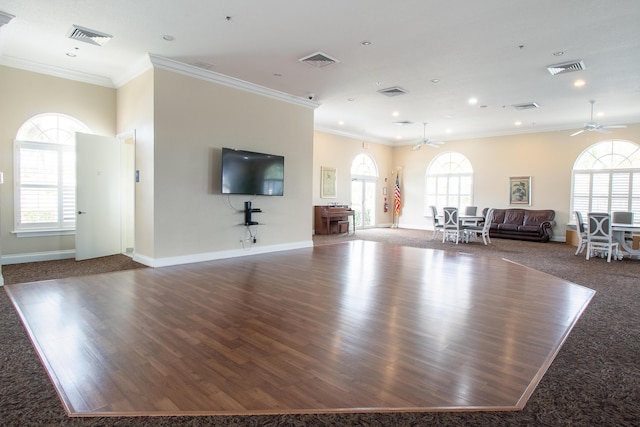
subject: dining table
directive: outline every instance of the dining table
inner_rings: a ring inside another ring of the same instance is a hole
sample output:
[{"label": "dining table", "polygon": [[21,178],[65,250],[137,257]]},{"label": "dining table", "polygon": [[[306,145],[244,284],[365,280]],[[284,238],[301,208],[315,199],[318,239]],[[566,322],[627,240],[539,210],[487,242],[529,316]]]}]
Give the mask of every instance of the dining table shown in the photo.
[{"label": "dining table", "polygon": [[612,223],[611,226],[612,234],[612,238],[619,243],[619,246],[622,251],[621,256],[627,256],[632,257],[634,256],[640,259],[640,249],[633,249],[632,244],[632,240],[629,240],[625,237],[630,231],[631,235],[636,234],[640,234],[640,225],[621,223]]}]

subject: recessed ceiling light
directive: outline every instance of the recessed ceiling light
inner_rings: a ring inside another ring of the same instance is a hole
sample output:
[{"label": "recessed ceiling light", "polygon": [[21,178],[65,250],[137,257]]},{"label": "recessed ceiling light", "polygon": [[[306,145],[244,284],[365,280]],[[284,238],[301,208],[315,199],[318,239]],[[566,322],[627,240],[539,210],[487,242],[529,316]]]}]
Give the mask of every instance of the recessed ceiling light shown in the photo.
[{"label": "recessed ceiling light", "polygon": [[392,113],[393,118],[394,117],[398,117],[400,114],[399,112],[395,111]]},{"label": "recessed ceiling light", "polygon": [[555,51],[557,52],[553,52],[553,56],[560,56],[564,55],[565,52],[563,51]]},{"label": "recessed ceiling light", "polygon": [[362,40],[361,45],[366,47],[367,46],[373,45],[372,44],[372,42],[368,41],[363,41]]},{"label": "recessed ceiling light", "polygon": [[282,74],[278,73],[273,73],[273,76],[276,77],[282,77]]},{"label": "recessed ceiling light", "polygon": [[435,78],[430,80],[432,81],[431,82],[435,84],[439,83],[440,81],[439,79]]},{"label": "recessed ceiling light", "polygon": [[66,56],[71,57],[73,58],[77,56],[75,53],[71,52],[67,53],[66,52]]},{"label": "recessed ceiling light", "polygon": [[338,124],[342,126],[343,125],[346,123],[343,121],[339,121]]},{"label": "recessed ceiling light", "polygon": [[354,102],[355,100],[355,98],[351,97],[346,100],[349,102]]},{"label": "recessed ceiling light", "polygon": [[445,130],[446,135],[447,134],[451,134],[452,133],[452,129],[448,128]]},{"label": "recessed ceiling light", "polygon": [[522,123],[521,121],[517,121],[513,124],[516,126],[520,126]]},{"label": "recessed ceiling light", "polygon": [[477,99],[472,97],[472,98],[469,99],[468,102],[470,105],[474,105],[477,104],[478,100]]},{"label": "recessed ceiling light", "polygon": [[175,37],[171,35],[167,34],[162,36],[163,40],[168,41],[174,41],[175,39]]},{"label": "recessed ceiling light", "polygon": [[577,80],[573,82],[575,87],[580,87],[585,86],[586,82],[584,80],[580,79]]}]

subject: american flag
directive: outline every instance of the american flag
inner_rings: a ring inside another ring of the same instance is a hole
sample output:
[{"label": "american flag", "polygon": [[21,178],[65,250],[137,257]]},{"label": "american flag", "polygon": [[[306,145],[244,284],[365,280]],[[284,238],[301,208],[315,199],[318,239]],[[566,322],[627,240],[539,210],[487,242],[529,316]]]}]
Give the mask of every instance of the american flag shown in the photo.
[{"label": "american flag", "polygon": [[401,204],[401,194],[399,181],[399,177],[397,175],[396,177],[394,193],[394,211],[397,216],[400,212]]}]

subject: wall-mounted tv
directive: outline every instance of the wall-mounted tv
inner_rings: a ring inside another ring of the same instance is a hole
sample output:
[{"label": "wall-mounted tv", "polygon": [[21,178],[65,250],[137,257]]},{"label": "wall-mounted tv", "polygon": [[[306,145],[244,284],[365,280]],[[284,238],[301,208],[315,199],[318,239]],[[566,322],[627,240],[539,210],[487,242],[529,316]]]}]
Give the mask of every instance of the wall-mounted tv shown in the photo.
[{"label": "wall-mounted tv", "polygon": [[225,148],[222,148],[221,176],[222,194],[266,195],[271,196],[283,196],[284,186],[284,156]]}]

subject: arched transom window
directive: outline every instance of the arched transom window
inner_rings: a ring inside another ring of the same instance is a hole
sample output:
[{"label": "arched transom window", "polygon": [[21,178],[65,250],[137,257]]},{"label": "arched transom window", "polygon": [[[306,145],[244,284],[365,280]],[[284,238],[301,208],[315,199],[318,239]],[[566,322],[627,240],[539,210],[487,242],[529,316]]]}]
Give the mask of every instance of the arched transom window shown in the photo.
[{"label": "arched transom window", "polygon": [[446,206],[456,207],[462,209],[473,204],[473,169],[469,160],[462,154],[455,152],[447,152],[441,154],[434,158],[428,167],[425,178],[425,190],[426,188],[424,211],[425,216],[431,216],[431,212],[429,206],[433,205],[441,209]]},{"label": "arched transom window", "polygon": [[571,207],[571,211],[580,211],[585,218],[588,212],[610,212],[621,211],[634,213],[634,222],[640,225],[640,145],[629,141],[621,140],[606,140],[588,147],[575,161],[573,171]]},{"label": "arched transom window", "polygon": [[15,229],[19,231],[38,230],[36,231],[48,230],[52,231],[71,230],[75,229],[75,193],[76,189],[75,148],[75,132],[90,133],[88,127],[74,118],[62,114],[48,113],[33,117],[24,123],[17,132],[14,149],[14,166],[16,187],[15,196]]}]

